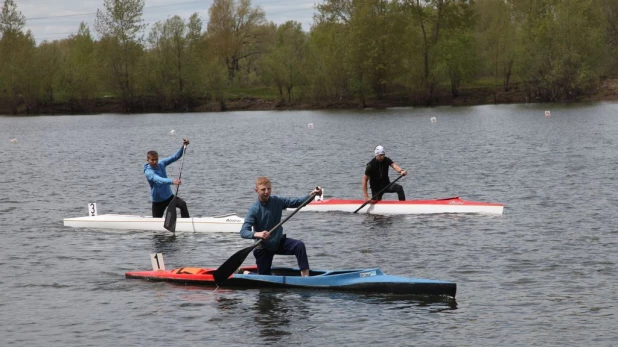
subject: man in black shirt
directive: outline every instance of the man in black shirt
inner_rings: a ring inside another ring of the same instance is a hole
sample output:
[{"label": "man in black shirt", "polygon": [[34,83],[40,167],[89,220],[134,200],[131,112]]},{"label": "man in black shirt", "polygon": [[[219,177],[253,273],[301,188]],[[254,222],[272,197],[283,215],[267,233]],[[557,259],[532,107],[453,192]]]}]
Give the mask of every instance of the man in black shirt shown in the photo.
[{"label": "man in black shirt", "polygon": [[403,176],[407,175],[407,172],[401,168],[391,159],[385,156],[385,151],[383,146],[380,145],[376,147],[374,152],[375,156],[371,161],[367,163],[364,176],[363,178],[362,187],[365,200],[370,200],[367,189],[367,182],[369,181],[372,193],[373,199],[377,201],[381,200],[384,193],[397,193],[399,201],[405,201],[405,194],[402,186],[398,184],[393,184],[384,192],[378,196],[375,195],[389,185],[390,181],[388,174],[389,167],[391,167],[401,175]]}]

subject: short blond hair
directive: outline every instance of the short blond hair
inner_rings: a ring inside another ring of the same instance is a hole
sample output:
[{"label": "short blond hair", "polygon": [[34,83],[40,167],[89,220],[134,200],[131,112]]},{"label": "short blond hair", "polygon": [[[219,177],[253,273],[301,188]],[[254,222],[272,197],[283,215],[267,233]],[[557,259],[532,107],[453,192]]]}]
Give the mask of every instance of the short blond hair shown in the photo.
[{"label": "short blond hair", "polygon": [[271,184],[271,182],[269,178],[265,176],[261,176],[256,179],[256,187],[258,187],[260,185]]}]

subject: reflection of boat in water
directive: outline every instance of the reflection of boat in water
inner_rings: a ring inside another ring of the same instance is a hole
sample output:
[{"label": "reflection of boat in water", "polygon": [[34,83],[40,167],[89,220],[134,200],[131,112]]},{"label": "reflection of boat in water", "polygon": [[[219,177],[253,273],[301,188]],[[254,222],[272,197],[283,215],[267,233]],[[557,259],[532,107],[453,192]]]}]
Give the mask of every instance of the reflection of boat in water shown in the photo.
[{"label": "reflection of boat in water", "polygon": [[[419,278],[408,278],[384,274],[379,268],[342,270],[311,270],[310,276],[302,277],[298,269],[283,267],[272,267],[272,275],[257,275],[257,266],[247,266],[242,268],[225,281],[225,288],[292,288],[321,289],[368,293],[383,293],[456,297],[456,283],[447,281]],[[186,267],[172,270],[160,270],[127,272],[125,277],[186,284],[216,286],[213,274],[216,268],[192,268]]]},{"label": "reflection of boat in water", "polygon": [[[395,201],[397,200],[383,200],[369,203],[356,213],[389,215],[404,214],[443,214],[447,213],[466,214],[477,214],[500,215],[503,213],[504,204],[471,201],[465,200],[458,197],[452,197],[441,199]],[[330,199],[328,200],[316,200],[306,205],[301,211],[328,212],[336,211],[345,212],[354,212],[367,201],[361,200],[352,200]]]}]

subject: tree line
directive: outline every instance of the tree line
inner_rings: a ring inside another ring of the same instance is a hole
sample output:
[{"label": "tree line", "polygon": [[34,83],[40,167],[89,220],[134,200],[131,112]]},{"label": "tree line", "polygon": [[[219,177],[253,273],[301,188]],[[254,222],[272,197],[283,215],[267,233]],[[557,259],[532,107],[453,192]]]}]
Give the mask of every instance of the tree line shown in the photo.
[{"label": "tree line", "polygon": [[[116,99],[126,113],[138,111],[147,104],[160,110],[186,111],[205,101],[218,102],[224,110],[226,101],[237,92],[265,90],[282,103],[323,102],[351,98],[364,106],[369,99],[404,98],[414,104],[432,105],[440,93],[446,92],[457,98],[465,86],[487,86],[498,92],[506,92],[515,87],[525,90],[531,102],[574,100],[594,89],[603,78],[615,76],[618,65],[618,0],[326,0],[316,5],[313,24],[307,33],[299,22],[291,21],[278,25],[267,20],[264,11],[249,0],[213,0],[206,23],[195,13],[188,18],[173,16],[147,27],[142,19],[145,0],[105,0],[96,13],[94,29],[82,22],[76,33],[65,39],[37,43],[30,31],[24,32],[26,21],[14,0],[3,0],[0,16],[0,113],[34,113],[53,105],[64,105],[69,112],[89,112],[108,98]],[[99,35],[96,41],[92,28]]]}]

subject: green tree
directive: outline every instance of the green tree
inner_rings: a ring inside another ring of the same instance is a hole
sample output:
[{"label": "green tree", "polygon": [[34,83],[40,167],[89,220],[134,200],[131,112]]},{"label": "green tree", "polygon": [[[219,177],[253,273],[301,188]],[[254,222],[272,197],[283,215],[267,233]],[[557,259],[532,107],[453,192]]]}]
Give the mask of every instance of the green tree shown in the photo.
[{"label": "green tree", "polygon": [[230,81],[234,79],[235,74],[241,69],[240,64],[245,61],[250,57],[261,53],[259,46],[264,36],[263,26],[266,24],[265,15],[263,11],[260,7],[252,8],[250,0],[214,0],[209,10],[209,21],[207,25],[207,36],[211,49],[213,49],[218,58],[222,60],[227,68]]},{"label": "green tree", "polygon": [[20,39],[16,41],[14,47],[16,56],[18,57],[18,61],[15,65],[17,74],[17,81],[18,101],[23,105],[25,113],[29,114],[35,112],[37,107],[41,100],[41,88],[43,83],[47,76],[44,74],[49,71],[39,71],[41,59],[40,53],[37,49],[35,41],[30,32],[23,36],[19,35]]},{"label": "green tree", "polygon": [[355,0],[349,9],[351,16],[348,22],[348,35],[345,58],[351,91],[360,97],[362,105],[365,106],[366,93],[370,93],[380,98],[386,93],[387,87],[399,72],[401,68],[400,63],[402,56],[399,46],[405,39],[401,29],[404,24],[398,20],[397,12],[399,8],[395,2],[384,0]]},{"label": "green tree", "polygon": [[322,3],[315,6],[318,12],[314,17],[316,24],[332,23],[349,24],[352,18],[354,9],[354,0],[327,0]]},{"label": "green tree", "polygon": [[448,58],[444,55],[445,49],[439,47],[445,45],[444,41],[448,33],[457,32],[467,32],[471,26],[472,16],[470,5],[472,0],[404,0],[404,4],[411,16],[413,25],[409,28],[413,31],[409,34],[414,45],[418,44],[417,38],[420,37],[420,47],[412,51],[421,55],[422,65],[422,71],[420,80],[424,91],[424,99],[426,103],[431,103],[433,99],[435,90],[440,82],[440,71],[444,70]]},{"label": "green tree", "polygon": [[44,104],[49,105],[53,104],[55,100],[56,84],[57,86],[56,78],[60,65],[61,59],[61,55],[58,42],[47,42],[45,41],[38,46],[36,52],[36,60],[34,60],[35,66],[30,67],[36,69],[36,75],[34,72],[31,76],[31,80],[36,80],[39,85],[38,93],[34,92],[34,96]]},{"label": "green tree", "polygon": [[278,27],[276,32],[277,38],[273,48],[266,56],[262,62],[266,77],[268,81],[276,86],[283,101],[284,97],[284,89],[286,93],[288,102],[292,102],[292,92],[293,88],[304,83],[305,77],[304,73],[305,71],[304,62],[306,55],[307,35],[302,31],[302,27],[299,22],[289,21]]},{"label": "green tree", "polygon": [[308,49],[308,70],[313,73],[309,76],[310,92],[314,99],[338,99],[349,96],[350,92],[348,74],[348,68],[345,61],[347,43],[349,35],[349,25],[352,15],[352,0],[329,0],[315,6],[318,12],[314,17],[314,23],[310,33]]},{"label": "green tree", "polygon": [[618,1],[612,0],[599,0],[599,7],[604,15],[602,22],[605,29],[606,36],[605,41],[608,52],[607,57],[607,70],[603,73],[614,77],[618,75]]},{"label": "green tree", "polygon": [[520,40],[521,49],[517,67],[520,75],[530,88],[530,97],[535,100],[546,101],[568,100],[576,98],[595,87],[599,77],[605,66],[604,58],[607,54],[604,27],[598,25],[603,17],[595,0],[566,0],[558,2],[547,0],[540,0],[532,6],[522,6],[521,1],[513,1],[512,5],[524,22],[523,31]]},{"label": "green tree", "polygon": [[[516,44],[517,26],[514,22],[508,4],[502,1],[488,0],[477,0],[475,4],[475,9],[478,15],[477,26],[477,34],[479,45],[479,62],[477,62],[478,69],[486,75],[492,76],[495,89],[500,82],[504,91],[509,91],[512,75],[516,52]],[[496,94],[494,91],[494,101],[496,101]]]},{"label": "green tree", "polygon": [[66,49],[61,49],[61,67],[59,75],[59,88],[64,94],[64,98],[70,102],[71,109],[76,110],[92,110],[98,89],[99,81],[99,70],[96,52],[96,44],[86,23],[81,22],[78,31],[76,35],[71,35],[66,41]]},{"label": "green tree", "polygon": [[476,53],[476,42],[470,30],[457,30],[445,30],[445,38],[438,43],[435,48],[441,58],[438,63],[436,70],[446,75],[450,83],[450,90],[453,97],[459,96],[462,83],[471,81],[478,67],[478,61]]},{"label": "green tree", "polygon": [[312,72],[309,77],[309,85],[310,95],[316,100],[333,99],[337,100],[341,98],[349,96],[348,80],[345,63],[345,44],[347,36],[347,29],[343,23],[335,23],[322,21],[318,21],[312,28],[310,35],[308,49],[307,70]]},{"label": "green tree", "polygon": [[22,32],[24,25],[25,27],[26,20],[25,16],[21,12],[17,10],[17,5],[14,0],[4,0],[3,6],[0,12],[0,34],[2,34],[2,37],[13,34],[15,35]]},{"label": "green tree", "polygon": [[24,34],[23,29],[26,22],[25,18],[17,8],[17,4],[12,0],[4,0],[0,13],[0,102],[7,105],[8,112],[14,113],[18,113],[18,106],[23,102],[24,98],[30,99],[32,89],[27,79],[30,73],[35,50],[35,42],[30,31]]},{"label": "green tree", "polygon": [[102,36],[101,41],[104,57],[105,67],[108,73],[110,85],[121,95],[125,110],[131,111],[136,87],[137,71],[140,57],[143,51],[141,33],[145,27],[142,19],[144,4],[144,0],[104,0],[104,11],[97,9],[95,24],[96,31]]},{"label": "green tree", "polygon": [[199,75],[199,67],[196,55],[193,51],[194,44],[198,42],[201,29],[201,22],[195,13],[186,24],[179,16],[175,16],[163,22],[156,22],[149,35],[148,41],[150,45],[150,58],[153,64],[148,64],[152,83],[156,92],[175,108],[186,108],[188,102],[197,97],[202,85]]}]

